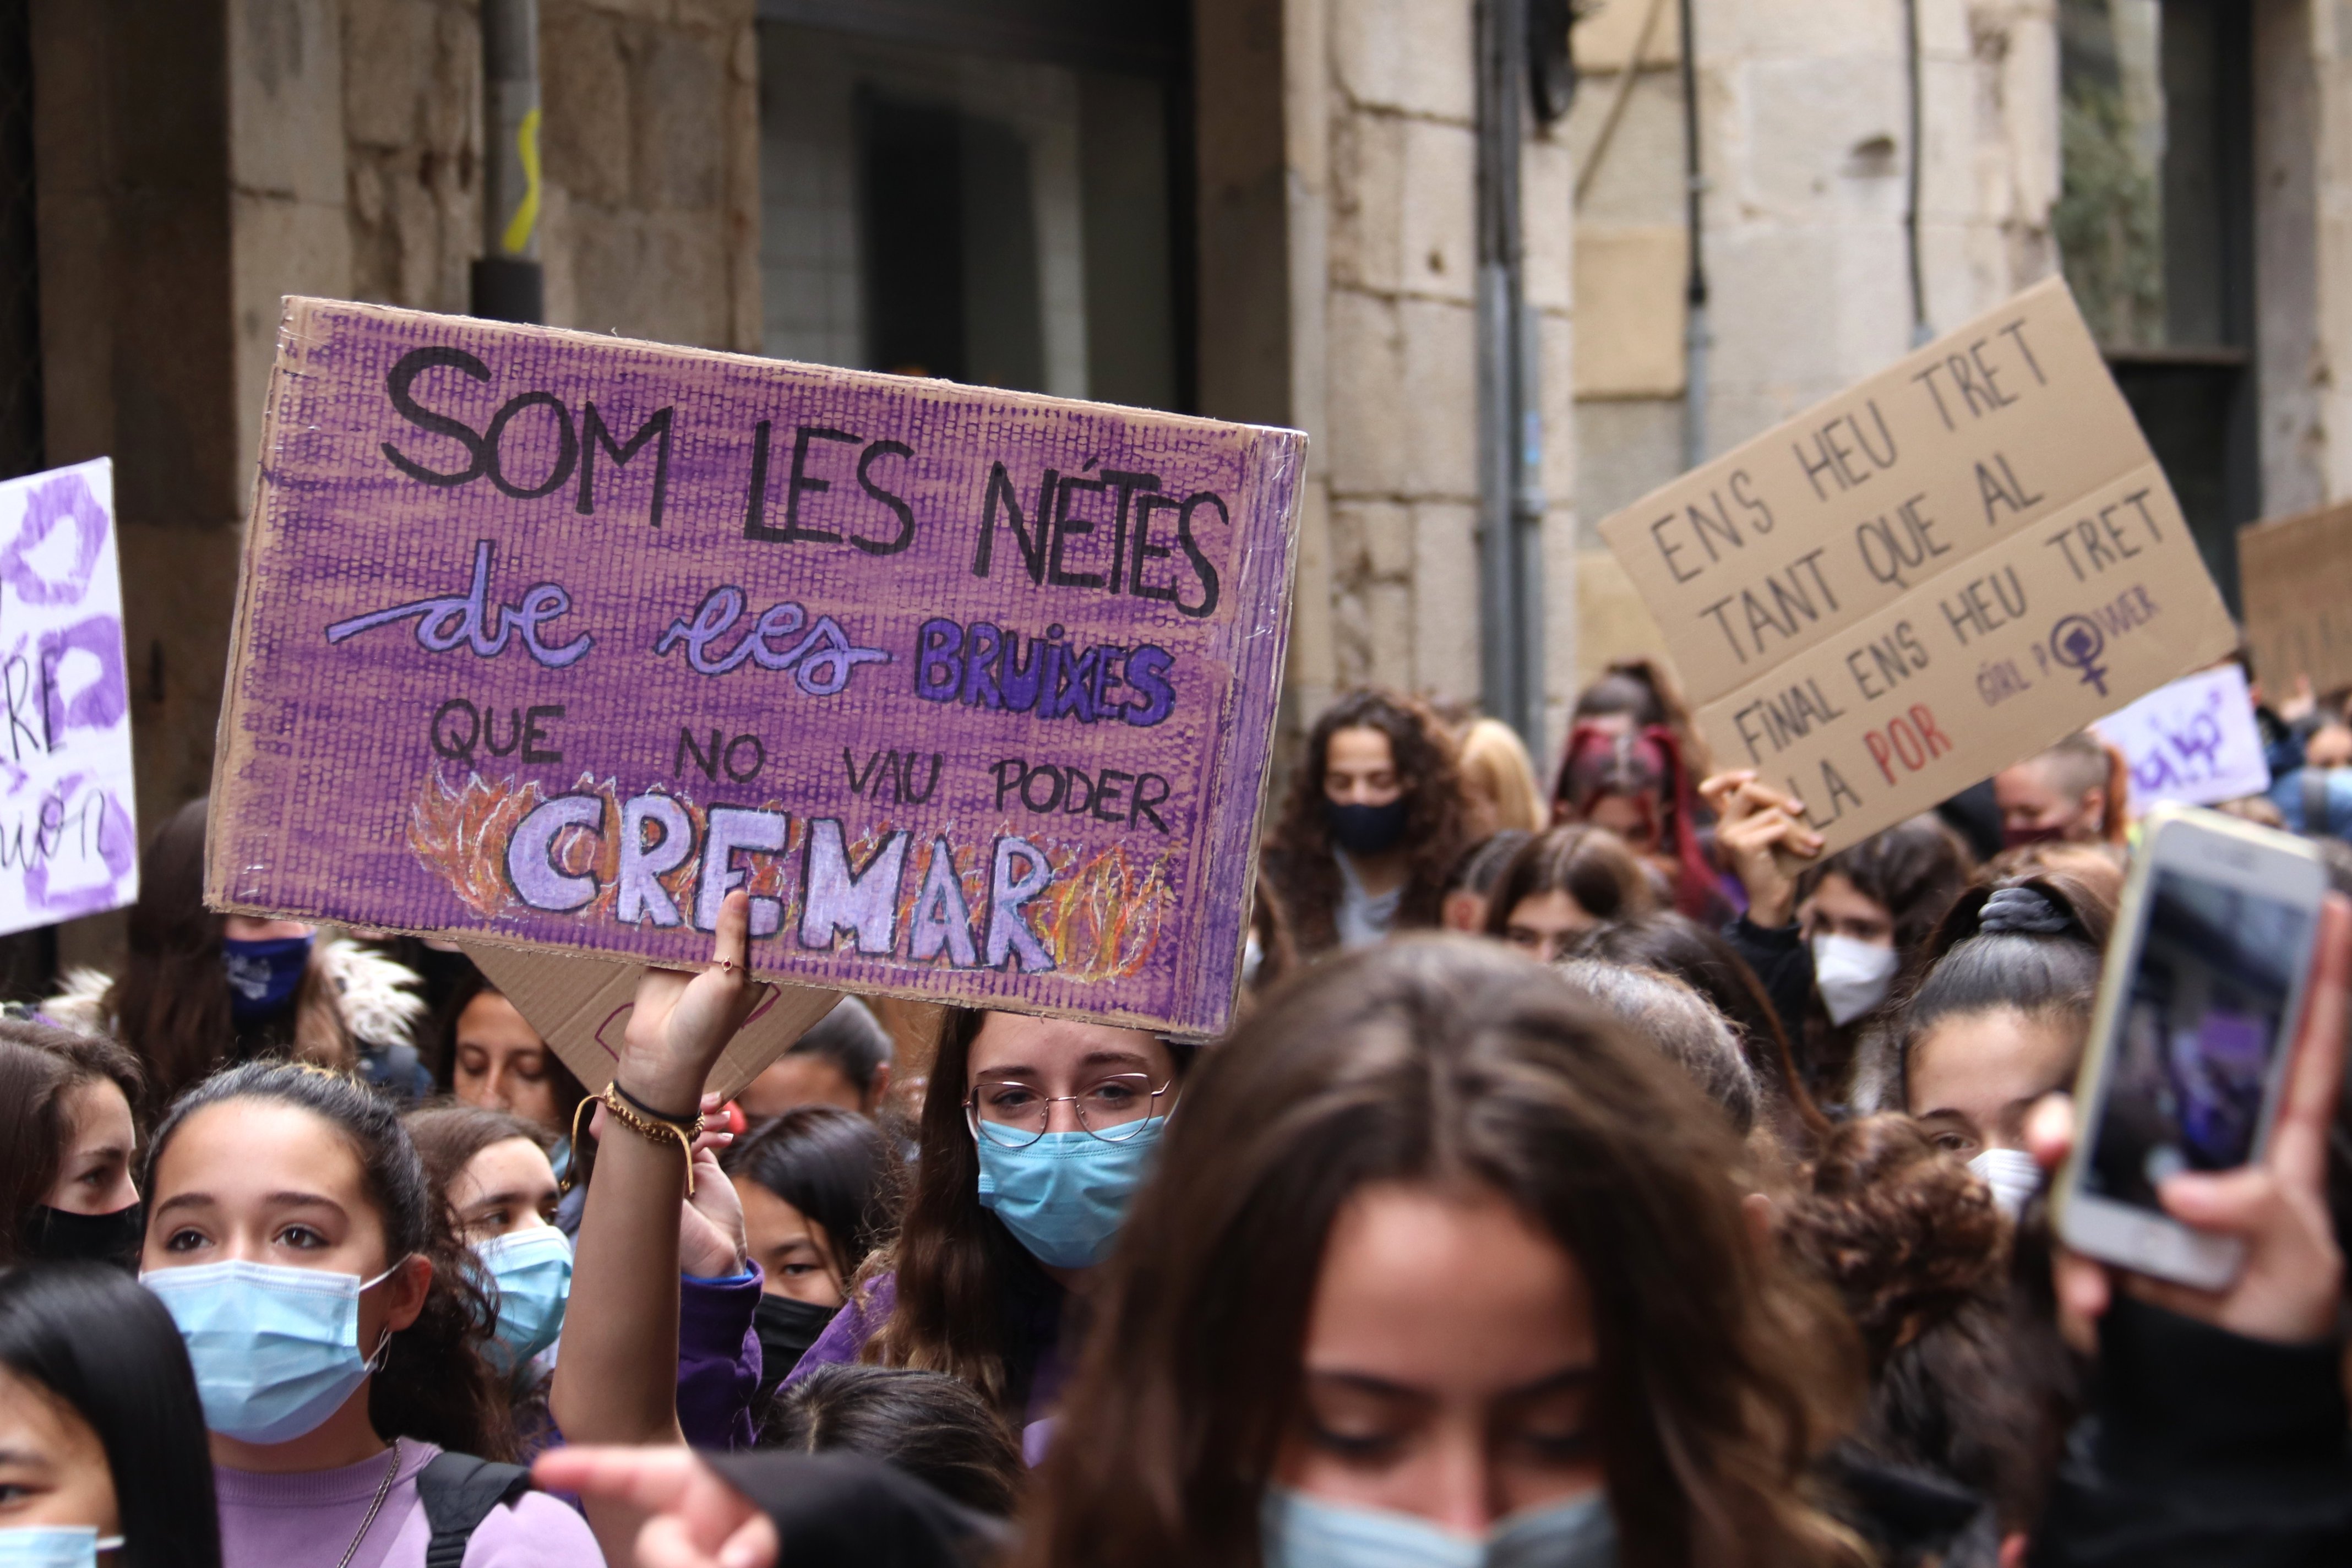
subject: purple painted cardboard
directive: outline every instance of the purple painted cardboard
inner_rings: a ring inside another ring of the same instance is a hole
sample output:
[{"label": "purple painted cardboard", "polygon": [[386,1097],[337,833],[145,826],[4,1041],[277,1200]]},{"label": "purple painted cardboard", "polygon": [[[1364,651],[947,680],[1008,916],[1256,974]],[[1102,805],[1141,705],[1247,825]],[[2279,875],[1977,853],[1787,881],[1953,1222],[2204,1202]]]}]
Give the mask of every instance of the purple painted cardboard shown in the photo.
[{"label": "purple painted cardboard", "polygon": [[0,933],[10,933],[128,906],[139,892],[133,771],[110,459],[103,458],[0,483]]},{"label": "purple painted cardboard", "polygon": [[1304,437],[1294,432],[337,301],[289,299],[272,374],[214,781],[206,898],[219,908],[692,965],[709,955],[708,917],[730,884],[754,894],[753,969],[780,981],[1212,1034],[1226,1023],[1236,984],[1285,643]]}]

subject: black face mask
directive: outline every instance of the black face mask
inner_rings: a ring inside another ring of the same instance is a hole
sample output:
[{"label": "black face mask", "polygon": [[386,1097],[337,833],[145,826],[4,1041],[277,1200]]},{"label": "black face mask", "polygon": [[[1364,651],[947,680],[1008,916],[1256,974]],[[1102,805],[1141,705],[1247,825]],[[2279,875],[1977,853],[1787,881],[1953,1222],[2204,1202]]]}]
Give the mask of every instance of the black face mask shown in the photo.
[{"label": "black face mask", "polygon": [[1378,855],[1393,848],[1404,833],[1410,810],[1410,800],[1402,795],[1396,800],[1383,805],[1337,803],[1327,799],[1324,805],[1328,831],[1335,845],[1351,854]]},{"label": "black face mask", "polygon": [[773,1294],[763,1293],[756,1305],[753,1326],[762,1352],[761,1384],[772,1387],[783,1380],[835,1315],[838,1310]]},{"label": "black face mask", "polygon": [[21,1226],[22,1247],[26,1257],[51,1261],[89,1261],[110,1264],[134,1273],[144,1232],[144,1204],[137,1204],[108,1215],[82,1215],[37,1205],[26,1212]]}]

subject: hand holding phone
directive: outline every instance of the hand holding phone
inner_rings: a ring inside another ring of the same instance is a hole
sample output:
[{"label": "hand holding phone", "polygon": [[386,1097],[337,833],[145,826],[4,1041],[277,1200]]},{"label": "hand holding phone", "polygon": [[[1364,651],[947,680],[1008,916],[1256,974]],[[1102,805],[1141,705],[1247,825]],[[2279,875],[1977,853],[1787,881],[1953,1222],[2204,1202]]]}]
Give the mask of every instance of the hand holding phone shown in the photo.
[{"label": "hand holding phone", "polygon": [[[2334,1239],[2325,1199],[2326,1147],[2345,1071],[2345,1036],[2352,1007],[2352,902],[2330,894],[2316,908],[2308,978],[2267,1138],[2258,1161],[2227,1172],[2178,1173],[2162,1182],[2158,1196],[2168,1220],[2228,1245],[2238,1262],[2231,1276],[2208,1289],[2138,1272],[2126,1276],[2126,1288],[2153,1304],[2249,1337],[2288,1344],[2326,1338],[2337,1321],[2344,1261]],[[2056,1283],[2066,1314],[2087,1321],[2105,1311],[2113,1285],[2107,1269],[2079,1249],[2060,1258]],[[2028,1123],[2028,1140],[2038,1161],[2053,1167],[2078,1152],[2074,1106],[2054,1095]],[[2072,1161],[2061,1181],[2062,1191],[2071,1190],[2081,1161]]]}]

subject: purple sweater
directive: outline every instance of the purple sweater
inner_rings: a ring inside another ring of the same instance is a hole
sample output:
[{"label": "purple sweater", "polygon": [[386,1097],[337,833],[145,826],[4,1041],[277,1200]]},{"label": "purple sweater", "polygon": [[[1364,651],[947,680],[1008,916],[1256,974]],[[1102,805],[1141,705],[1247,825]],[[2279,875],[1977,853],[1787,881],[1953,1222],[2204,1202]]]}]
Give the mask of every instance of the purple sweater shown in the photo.
[{"label": "purple sweater", "polygon": [[727,1450],[751,1448],[756,1436],[752,1407],[761,1378],[761,1350],[752,1323],[764,1279],[756,1262],[742,1275],[721,1279],[681,1277],[677,1412],[685,1439],[692,1447]]},{"label": "purple sweater", "polygon": [[[284,1568],[290,1563],[335,1563],[358,1532],[391,1459],[381,1454],[345,1468],[295,1474],[256,1473],[215,1467],[223,1568]],[[473,1534],[464,1557],[464,1568],[602,1568],[604,1559],[582,1516],[553,1498],[533,1492],[492,1511]],[[441,1450],[432,1445],[402,1438],[397,1479],[352,1561],[351,1568],[423,1568],[431,1533],[415,1479]]]}]

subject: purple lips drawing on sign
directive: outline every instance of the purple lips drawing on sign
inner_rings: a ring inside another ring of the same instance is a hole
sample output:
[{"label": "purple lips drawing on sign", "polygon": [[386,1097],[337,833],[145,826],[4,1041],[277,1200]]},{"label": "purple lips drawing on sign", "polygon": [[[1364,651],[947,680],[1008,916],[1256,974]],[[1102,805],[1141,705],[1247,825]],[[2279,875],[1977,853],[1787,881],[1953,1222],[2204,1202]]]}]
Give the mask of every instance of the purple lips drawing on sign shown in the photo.
[{"label": "purple lips drawing on sign", "polygon": [[289,300],[271,386],[213,799],[207,900],[223,908],[673,963],[704,959],[717,905],[736,887],[751,894],[754,970],[784,981],[1213,1033],[1223,1025],[1234,991],[1283,653],[1304,438],[1294,432],[334,301]]},{"label": "purple lips drawing on sign", "polygon": [[0,700],[6,712],[0,729],[0,933],[123,907],[137,898],[137,847],[119,568],[113,523],[110,461],[103,458],[0,484]]}]

